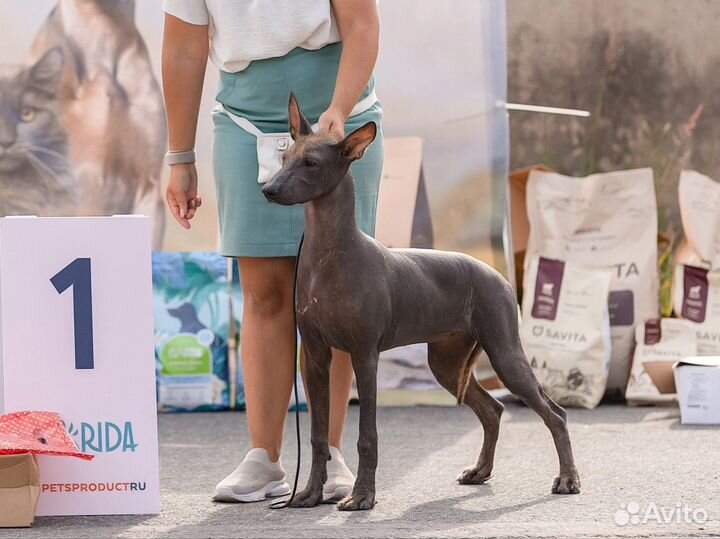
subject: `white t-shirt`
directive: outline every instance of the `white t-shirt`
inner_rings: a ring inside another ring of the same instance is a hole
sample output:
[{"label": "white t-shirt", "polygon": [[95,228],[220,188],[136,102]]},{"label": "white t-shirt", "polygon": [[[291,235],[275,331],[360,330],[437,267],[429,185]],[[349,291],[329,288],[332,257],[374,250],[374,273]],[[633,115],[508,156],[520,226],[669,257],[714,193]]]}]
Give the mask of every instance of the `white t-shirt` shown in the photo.
[{"label": "white t-shirt", "polygon": [[283,56],[295,48],[299,47],[310,50],[316,50],[330,43],[339,42],[340,38],[330,0],[163,0],[164,11],[188,23],[200,25],[209,25],[210,45],[210,58],[222,71],[235,72],[244,70],[252,61]]}]

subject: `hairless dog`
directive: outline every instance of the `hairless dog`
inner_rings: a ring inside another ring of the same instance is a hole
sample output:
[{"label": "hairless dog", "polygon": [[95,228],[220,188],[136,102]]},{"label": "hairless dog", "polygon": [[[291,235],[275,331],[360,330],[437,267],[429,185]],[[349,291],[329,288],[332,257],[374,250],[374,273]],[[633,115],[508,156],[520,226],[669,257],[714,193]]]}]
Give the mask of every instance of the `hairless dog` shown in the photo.
[{"label": "hairless dog", "polygon": [[528,363],[519,339],[517,305],[512,287],[497,271],[476,259],[460,253],[414,249],[387,249],[356,226],[354,184],[349,168],[352,162],[361,158],[376,136],[377,126],[371,121],[340,141],[325,135],[314,134],[292,94],[289,105],[290,134],[296,143],[285,153],[282,169],[261,190],[268,201],[284,205],[305,204],[305,237],[297,267],[296,315],[305,355],[304,374],[311,406],[312,465],[308,485],[293,500],[291,506],[308,507],[320,504],[327,475],[329,412],[329,373],[332,347],[350,353],[357,383],[360,409],[357,478],[351,494],[337,504],[340,510],[371,509],[375,503],[375,476],[378,459],[376,419],[377,372],[380,351],[413,343],[428,343],[429,367],[440,384],[475,412],[483,426],[484,440],[477,464],[463,471],[458,480],[462,484],[482,484],[490,478],[503,406],[479,385],[472,371],[482,349],[486,350],[492,365],[503,384],[541,417],[552,434],[559,459],[559,473],[552,485],[552,493],[564,494],[579,493],[580,483],[572,452],[565,411],[545,394]]}]

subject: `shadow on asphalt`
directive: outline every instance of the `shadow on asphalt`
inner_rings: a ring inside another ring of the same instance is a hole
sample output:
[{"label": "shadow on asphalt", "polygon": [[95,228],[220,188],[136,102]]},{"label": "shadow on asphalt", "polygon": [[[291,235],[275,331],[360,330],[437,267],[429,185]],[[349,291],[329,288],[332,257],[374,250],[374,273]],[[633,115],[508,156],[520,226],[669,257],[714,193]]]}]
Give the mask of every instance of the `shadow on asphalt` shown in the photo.
[{"label": "shadow on asphalt", "polygon": [[560,499],[549,494],[530,500],[490,510],[477,510],[462,506],[464,502],[480,499],[494,495],[490,484],[473,487],[471,492],[458,496],[441,498],[409,507],[402,514],[385,519],[377,517],[382,508],[382,500],[378,502],[375,510],[344,513],[342,522],[322,522],[338,510],[332,505],[322,505],[314,508],[275,510],[267,509],[267,513],[261,516],[256,513],[252,515],[256,525],[261,526],[263,530],[247,529],[247,521],[243,521],[242,506],[231,504],[211,514],[202,522],[176,528],[166,534],[160,534],[159,537],[213,537],[213,530],[224,530],[226,536],[228,529],[232,529],[232,520],[237,519],[238,532],[241,528],[245,536],[253,536],[254,532],[263,537],[286,536],[294,527],[302,532],[302,536],[335,537],[375,537],[378,531],[404,529],[413,535],[420,533],[431,536],[460,527],[495,520],[501,516]]},{"label": "shadow on asphalt", "polygon": [[[636,424],[651,421],[661,421],[672,419],[679,423],[679,410],[675,407],[660,407],[656,406],[638,407],[633,407],[622,404],[601,404],[598,409],[590,410],[565,407],[568,414],[568,420],[570,424],[594,425],[601,424]],[[512,402],[504,402],[505,412],[503,419],[521,423],[528,422],[541,421],[538,415],[528,407],[517,401]],[[596,413],[599,408],[607,413],[600,414]],[[638,415],[639,410],[641,415]]]},{"label": "shadow on asphalt", "polygon": [[[56,531],[67,530],[76,528],[81,529],[88,527],[112,529],[114,534],[118,526],[118,522],[122,520],[122,526],[128,528],[134,527],[157,517],[155,515],[95,515],[93,516],[58,516],[36,517],[33,524],[33,528]],[[28,529],[16,530],[19,534],[26,530],[32,530],[29,527]]]}]

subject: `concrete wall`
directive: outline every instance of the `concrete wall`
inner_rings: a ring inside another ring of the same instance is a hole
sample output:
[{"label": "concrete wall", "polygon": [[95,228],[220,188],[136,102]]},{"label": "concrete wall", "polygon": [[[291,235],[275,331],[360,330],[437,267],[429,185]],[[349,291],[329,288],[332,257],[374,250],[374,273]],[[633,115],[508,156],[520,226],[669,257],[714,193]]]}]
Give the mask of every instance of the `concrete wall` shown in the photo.
[{"label": "concrete wall", "polygon": [[516,112],[510,115],[511,169],[542,162],[564,173],[576,175],[650,165],[655,169],[661,215],[661,229],[677,228],[676,193],[677,176],[681,167],[692,168],[720,180],[720,2],[710,0],[508,0],[508,101],[585,109],[593,113],[592,118],[584,119]]}]

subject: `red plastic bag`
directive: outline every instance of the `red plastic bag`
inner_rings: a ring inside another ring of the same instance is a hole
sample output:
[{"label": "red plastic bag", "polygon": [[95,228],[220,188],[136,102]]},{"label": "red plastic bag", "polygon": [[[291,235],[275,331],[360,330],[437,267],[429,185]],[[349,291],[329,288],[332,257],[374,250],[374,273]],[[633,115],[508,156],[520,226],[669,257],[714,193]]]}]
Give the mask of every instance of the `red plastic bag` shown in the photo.
[{"label": "red plastic bag", "polygon": [[29,453],[40,455],[72,456],[88,460],[94,459],[93,455],[82,453],[69,435],[59,414],[53,412],[35,411],[26,411],[0,415],[0,455],[7,455]]}]

